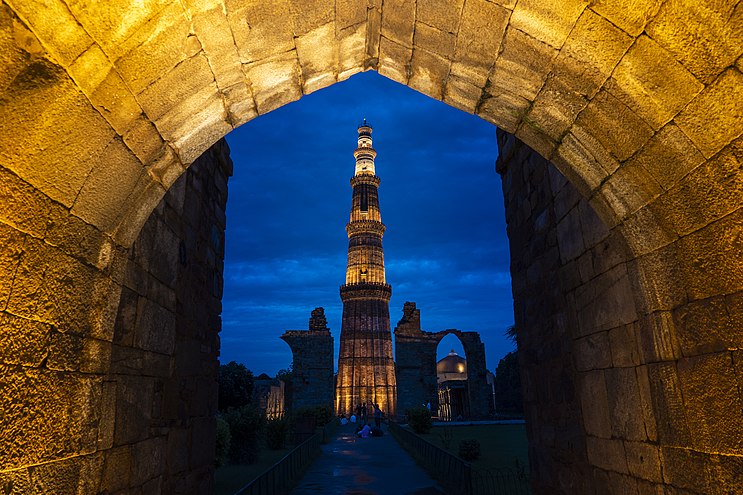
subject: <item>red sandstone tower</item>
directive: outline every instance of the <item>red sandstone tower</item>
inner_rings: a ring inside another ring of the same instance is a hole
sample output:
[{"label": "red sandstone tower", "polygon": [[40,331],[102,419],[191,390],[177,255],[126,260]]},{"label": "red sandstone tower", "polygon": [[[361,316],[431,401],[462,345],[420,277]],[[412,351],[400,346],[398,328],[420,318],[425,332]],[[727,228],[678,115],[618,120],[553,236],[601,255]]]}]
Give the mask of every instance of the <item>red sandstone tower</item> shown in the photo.
[{"label": "red sandstone tower", "polygon": [[353,191],[350,220],[346,227],[349,240],[346,282],[340,289],[343,309],[336,393],[336,410],[338,414],[351,413],[358,404],[371,402],[379,405],[386,415],[396,414],[396,385],[390,325],[389,302],[391,295],[391,286],[386,283],[382,242],[385,227],[381,220],[378,196],[379,179],[375,174],[374,160],[377,152],[372,148],[371,127],[365,120],[358,128],[358,146],[354,153],[356,161],[354,177],[350,180]]}]

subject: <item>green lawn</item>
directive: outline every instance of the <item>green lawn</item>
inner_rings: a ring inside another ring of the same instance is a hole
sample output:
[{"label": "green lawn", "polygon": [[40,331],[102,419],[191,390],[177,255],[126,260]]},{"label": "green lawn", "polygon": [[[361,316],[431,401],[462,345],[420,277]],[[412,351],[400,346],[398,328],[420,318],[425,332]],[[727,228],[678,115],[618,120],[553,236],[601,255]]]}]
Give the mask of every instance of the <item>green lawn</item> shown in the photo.
[{"label": "green lawn", "polygon": [[[459,441],[467,439],[474,439],[480,442],[481,450],[481,457],[472,463],[473,468],[477,470],[515,468],[517,461],[528,473],[528,446],[525,425],[521,424],[508,424],[504,425],[443,426],[436,426],[428,433],[420,436],[433,444],[458,455]],[[448,449],[444,444],[447,431],[452,433]]]},{"label": "green lawn", "polygon": [[260,475],[286,455],[291,449],[271,450],[264,449],[259,452],[258,459],[256,463],[248,465],[227,465],[217,468],[215,472],[215,495],[233,495],[241,488]]}]

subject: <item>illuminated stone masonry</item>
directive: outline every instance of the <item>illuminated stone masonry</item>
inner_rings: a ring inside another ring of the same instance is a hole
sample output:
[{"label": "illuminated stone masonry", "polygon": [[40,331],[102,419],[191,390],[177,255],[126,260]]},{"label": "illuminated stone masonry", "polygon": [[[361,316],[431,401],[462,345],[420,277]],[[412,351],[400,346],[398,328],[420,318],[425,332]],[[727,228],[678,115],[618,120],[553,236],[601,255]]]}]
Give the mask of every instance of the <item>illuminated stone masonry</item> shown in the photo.
[{"label": "illuminated stone masonry", "polygon": [[403,310],[403,315],[394,330],[396,375],[398,396],[398,410],[401,415],[408,409],[418,407],[430,401],[432,411],[438,411],[438,389],[436,365],[437,346],[446,335],[455,334],[462,343],[467,363],[467,401],[470,414],[466,419],[483,419],[488,417],[489,411],[488,403],[491,393],[486,380],[486,367],[485,348],[477,332],[465,332],[453,329],[436,332],[426,332],[421,330],[420,321],[420,311],[414,302],[405,302]]},{"label": "illuminated stone masonry", "polygon": [[333,338],[328,327],[323,308],[315,308],[311,314],[308,330],[287,330],[281,337],[291,348],[293,355],[292,404],[287,404],[290,411],[303,407],[316,406],[326,406],[332,410],[334,403],[334,387]]},{"label": "illuminated stone masonry", "polygon": [[371,127],[365,120],[358,128],[358,148],[353,152],[356,159],[355,174],[350,183],[353,189],[352,206],[347,231],[349,239],[346,283],[340,289],[343,309],[336,389],[336,414],[351,414],[360,403],[377,403],[386,415],[392,416],[396,415],[396,386],[389,315],[390,285],[386,284],[382,238],[385,228],[381,220],[378,195],[379,178],[375,174],[374,158],[377,152],[372,148]]}]

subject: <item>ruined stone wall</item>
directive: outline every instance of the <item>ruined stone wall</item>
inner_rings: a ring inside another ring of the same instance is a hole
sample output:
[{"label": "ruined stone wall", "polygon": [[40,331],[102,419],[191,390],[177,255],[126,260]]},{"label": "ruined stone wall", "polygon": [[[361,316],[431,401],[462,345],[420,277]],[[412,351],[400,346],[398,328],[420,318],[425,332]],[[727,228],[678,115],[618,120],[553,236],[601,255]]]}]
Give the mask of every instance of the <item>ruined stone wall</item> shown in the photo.
[{"label": "ruined stone wall", "polygon": [[532,475],[537,493],[583,494],[600,487],[599,493],[637,493],[637,487],[661,481],[658,449],[650,443],[655,441],[655,421],[648,407],[640,401],[640,389],[647,386],[647,376],[640,373],[636,333],[638,329],[631,274],[627,267],[627,250],[621,241],[603,225],[589,205],[555,167],[518,140],[499,131],[498,171],[502,174],[511,253],[515,318],[517,331]]},{"label": "ruined stone wall", "polygon": [[325,406],[334,411],[335,388],[333,350],[333,338],[328,327],[323,308],[316,308],[312,311],[308,330],[288,330],[280,337],[290,346],[293,355],[292,398],[292,403],[288,405],[290,412],[302,407]]},{"label": "ruined stone wall", "polygon": [[233,172],[227,145],[221,140],[199,158],[174,184],[144,226],[130,252],[114,333],[110,374],[106,379],[110,392],[108,408],[103,413],[111,416],[113,427],[100,490],[109,492],[140,486],[147,493],[208,493],[212,490],[217,392],[217,381],[224,245],[225,215],[228,176]]},{"label": "ruined stone wall", "polygon": [[[671,314],[646,310],[637,262],[617,230],[606,228],[583,197],[550,163],[512,136],[499,131],[498,171],[502,174],[512,260],[511,267],[532,476],[536,493],[552,494],[701,493],[733,493],[742,487],[739,456],[721,454],[704,446],[705,438],[733,454],[742,441],[740,432],[732,433],[741,405],[725,366],[726,352],[681,359],[676,333],[682,323],[701,330],[705,320],[691,322],[699,304],[683,305]],[[709,400],[706,410],[696,404],[700,394]],[[731,412],[721,413],[722,404],[730,404]],[[667,266],[673,266],[673,259],[666,259]],[[721,429],[712,432],[711,424]]]},{"label": "ruined stone wall", "polygon": [[403,310],[403,316],[394,329],[395,347],[395,370],[397,383],[398,407],[399,415],[403,415],[407,409],[418,407],[430,401],[433,412],[438,410],[437,349],[439,342],[448,334],[455,334],[462,343],[467,361],[467,400],[471,419],[482,419],[488,417],[489,409],[490,388],[487,386],[485,348],[477,332],[464,332],[454,329],[437,332],[425,332],[420,329],[420,311],[413,302],[405,302]]}]

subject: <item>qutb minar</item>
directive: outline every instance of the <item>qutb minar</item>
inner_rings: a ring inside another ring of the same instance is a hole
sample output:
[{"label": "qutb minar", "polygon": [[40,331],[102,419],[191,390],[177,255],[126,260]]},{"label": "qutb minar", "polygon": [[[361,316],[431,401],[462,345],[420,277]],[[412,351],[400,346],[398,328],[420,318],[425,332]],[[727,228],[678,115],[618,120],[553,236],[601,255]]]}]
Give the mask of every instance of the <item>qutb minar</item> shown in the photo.
[{"label": "qutb minar", "polygon": [[358,404],[376,403],[387,415],[394,415],[396,406],[396,383],[392,347],[389,310],[391,287],[386,281],[382,240],[386,225],[382,223],[378,196],[379,178],[375,174],[375,162],[376,152],[372,146],[372,128],[365,120],[358,128],[358,144],[354,154],[356,162],[354,175],[350,182],[353,190],[350,220],[346,227],[349,241],[345,284],[339,288],[343,307],[336,393],[336,414],[350,414]]}]

